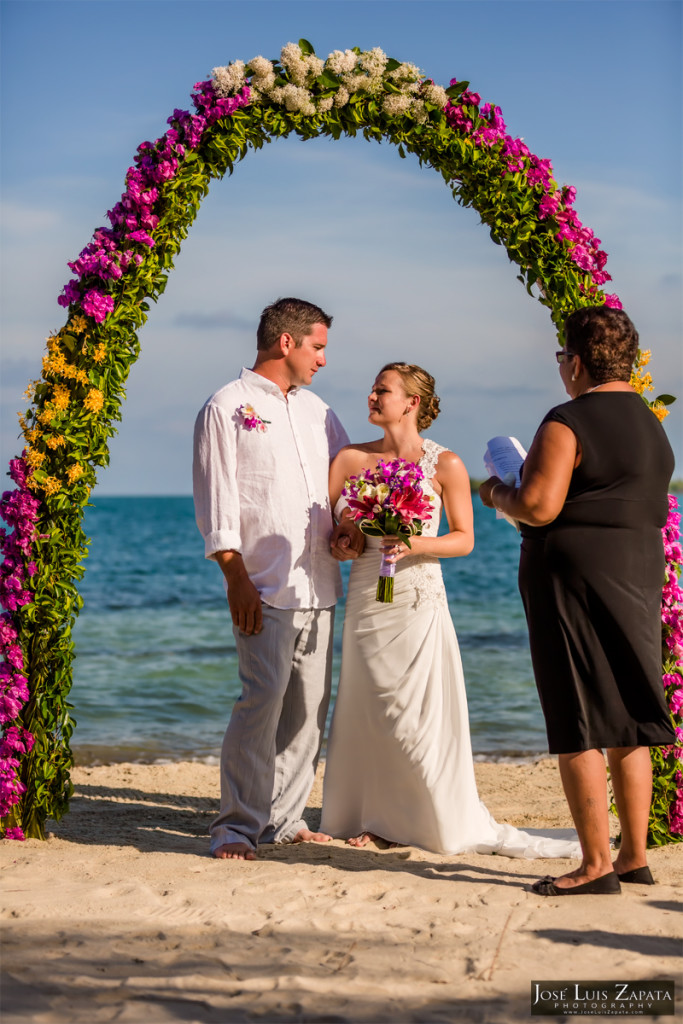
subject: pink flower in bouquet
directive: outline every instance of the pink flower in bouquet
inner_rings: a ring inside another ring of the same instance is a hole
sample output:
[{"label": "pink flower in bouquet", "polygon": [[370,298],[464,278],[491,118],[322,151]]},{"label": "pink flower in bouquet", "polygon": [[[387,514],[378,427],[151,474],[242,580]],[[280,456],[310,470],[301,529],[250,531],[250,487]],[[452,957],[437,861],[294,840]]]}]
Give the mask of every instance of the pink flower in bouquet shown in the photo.
[{"label": "pink flower in bouquet", "polygon": [[358,497],[348,497],[348,506],[352,510],[354,521],[362,519],[374,519],[376,514],[381,512],[381,506],[377,501],[377,496],[374,488],[368,487],[364,492],[358,491]]},{"label": "pink flower in bouquet", "polygon": [[409,486],[403,490],[393,492],[390,500],[395,513],[408,523],[412,523],[416,519],[422,520],[431,518],[431,512],[432,506],[430,498],[425,498],[421,488],[416,486]]},{"label": "pink flower in bouquet", "polygon": [[[419,466],[401,459],[388,462],[378,461],[374,469],[365,469],[358,476],[350,477],[346,482],[342,492],[347,501],[353,519],[364,534],[376,536],[399,536],[410,548],[410,537],[421,534],[424,520],[431,519],[432,499],[424,496],[421,485],[424,475]],[[383,555],[376,599],[384,604],[393,601],[393,576],[395,572],[395,564],[386,562]]]}]

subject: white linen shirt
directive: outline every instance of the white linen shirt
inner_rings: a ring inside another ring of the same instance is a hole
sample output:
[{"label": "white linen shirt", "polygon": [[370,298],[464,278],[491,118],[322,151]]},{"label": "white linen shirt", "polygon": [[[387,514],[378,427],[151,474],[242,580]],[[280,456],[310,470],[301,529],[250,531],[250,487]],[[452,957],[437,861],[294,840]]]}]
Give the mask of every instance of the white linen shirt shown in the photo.
[{"label": "white linen shirt", "polygon": [[[278,385],[245,367],[239,378],[226,385],[209,398],[196,419],[194,438],[193,485],[196,521],[205,542],[205,557],[215,559],[217,551],[234,550],[242,555],[246,570],[265,604],[278,608],[323,608],[333,606],[342,592],[339,565],[329,552],[329,537],[333,526],[328,479],[330,461],[349,439],[336,414],[315,394],[302,388],[291,388],[286,398]],[[239,407],[250,404],[260,419],[267,422],[264,431],[246,428]]]}]

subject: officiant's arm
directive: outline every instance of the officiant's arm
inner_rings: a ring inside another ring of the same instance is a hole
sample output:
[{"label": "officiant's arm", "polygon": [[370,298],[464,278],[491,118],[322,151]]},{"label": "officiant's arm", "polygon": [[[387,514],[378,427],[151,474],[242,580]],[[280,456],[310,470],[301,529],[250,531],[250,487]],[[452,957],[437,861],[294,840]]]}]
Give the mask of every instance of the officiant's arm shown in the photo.
[{"label": "officiant's arm", "polygon": [[445,558],[466,556],[473,550],[474,544],[473,513],[470,483],[467,469],[459,456],[449,451],[445,451],[440,454],[434,479],[437,486],[441,488],[441,498],[449,527],[449,532],[438,537],[424,536],[412,537],[410,550],[404,543],[393,538],[384,538],[381,547],[394,563],[412,555],[429,555]]},{"label": "officiant's arm", "polygon": [[534,439],[524,464],[521,484],[518,488],[507,485],[495,477],[491,477],[481,485],[479,491],[482,502],[488,507],[496,508],[512,518],[532,526],[544,526],[555,520],[564,506],[574,468],[580,462],[581,454],[577,438],[571,429],[562,423],[551,421],[541,426]]}]

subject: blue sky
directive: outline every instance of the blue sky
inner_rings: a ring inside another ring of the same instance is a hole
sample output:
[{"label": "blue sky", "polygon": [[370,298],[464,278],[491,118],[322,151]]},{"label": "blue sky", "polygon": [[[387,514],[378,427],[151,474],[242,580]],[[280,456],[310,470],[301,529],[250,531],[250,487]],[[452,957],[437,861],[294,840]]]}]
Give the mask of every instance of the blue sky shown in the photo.
[{"label": "blue sky", "polygon": [[[162,135],[174,107],[188,107],[192,84],[230,60],[277,56],[283,44],[306,36],[323,58],[334,49],[379,46],[393,57],[414,62],[439,84],[466,78],[483,99],[500,105],[511,135],[522,136],[535,154],[552,160],[557,181],[577,186],[577,214],[601,237],[616,290],[640,332],[642,348],[650,348],[656,388],[680,396],[665,426],[677,454],[677,476],[683,472],[683,378],[681,362],[681,3],[526,0],[313,0],[302,2],[259,0],[100,0],[96,2],[2,0],[1,11],[2,217],[2,463],[18,452],[16,411],[26,406],[21,394],[29,379],[39,375],[46,335],[65,321],[55,298],[70,275],[68,268],[123,191],[125,174],[139,142]],[[366,394],[378,368],[390,358],[419,362],[435,375],[443,412],[429,436],[461,453],[472,475],[483,475],[482,455],[489,436],[510,432],[527,445],[546,410],[564,399],[553,355],[557,343],[547,311],[527,296],[503,250],[495,246],[473,212],[457,206],[439,177],[389,146],[354,140],[301,142],[292,138],[248,156],[231,178],[214,184],[172,272],[167,289],[141,333],[142,355],[131,373],[119,434],[111,444],[111,467],[100,474],[100,494],[189,493],[192,422],[207,396],[253,361],[255,323],[262,307],[280,295],[297,294],[317,302],[334,316],[327,369],[316,379],[316,390],[336,409],[354,440],[373,436],[366,422]]]}]

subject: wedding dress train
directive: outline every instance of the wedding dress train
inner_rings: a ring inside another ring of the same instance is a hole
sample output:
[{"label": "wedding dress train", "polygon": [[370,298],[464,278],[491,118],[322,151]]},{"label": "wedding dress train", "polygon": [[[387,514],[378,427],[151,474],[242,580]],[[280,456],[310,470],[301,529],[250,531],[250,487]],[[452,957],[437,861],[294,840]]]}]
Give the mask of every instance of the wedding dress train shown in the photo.
[{"label": "wedding dress train", "polygon": [[[449,611],[438,557],[414,556],[397,563],[393,603],[382,604],[375,601],[380,559],[379,538],[368,538],[365,553],[353,563],[347,595],[341,674],[327,751],[321,830],[339,838],[371,832],[387,840],[442,854],[470,851],[531,858],[581,856],[578,842],[528,833],[495,821],[479,798],[474,775],[464,678],[457,639]],[[435,515],[425,524],[424,535],[437,535],[441,504],[430,484],[442,446],[425,439],[420,465],[425,474],[424,491],[435,496]]]}]

